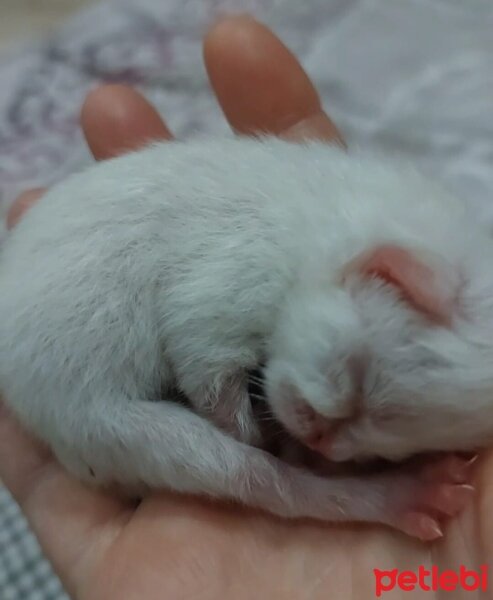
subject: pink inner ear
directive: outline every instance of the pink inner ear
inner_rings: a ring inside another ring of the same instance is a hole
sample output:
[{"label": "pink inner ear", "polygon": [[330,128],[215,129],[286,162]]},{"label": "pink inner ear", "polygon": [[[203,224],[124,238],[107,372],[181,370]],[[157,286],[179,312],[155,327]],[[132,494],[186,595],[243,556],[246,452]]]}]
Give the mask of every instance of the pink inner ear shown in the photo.
[{"label": "pink inner ear", "polygon": [[397,288],[404,299],[418,311],[427,317],[445,325],[449,325],[456,307],[457,293],[457,278],[453,276],[448,265],[442,268],[429,265],[424,262],[410,250],[394,245],[382,245],[360,256],[350,263],[343,273],[347,276],[351,272],[357,272],[364,276],[378,278]]}]

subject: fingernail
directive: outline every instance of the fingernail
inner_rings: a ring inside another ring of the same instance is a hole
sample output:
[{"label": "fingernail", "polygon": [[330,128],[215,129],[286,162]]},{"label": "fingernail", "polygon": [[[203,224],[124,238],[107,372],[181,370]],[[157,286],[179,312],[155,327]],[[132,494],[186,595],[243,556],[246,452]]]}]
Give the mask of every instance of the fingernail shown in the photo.
[{"label": "fingernail", "polygon": [[430,523],[430,527],[434,534],[435,533],[437,537],[437,538],[441,538],[444,535],[440,527],[435,523]]}]

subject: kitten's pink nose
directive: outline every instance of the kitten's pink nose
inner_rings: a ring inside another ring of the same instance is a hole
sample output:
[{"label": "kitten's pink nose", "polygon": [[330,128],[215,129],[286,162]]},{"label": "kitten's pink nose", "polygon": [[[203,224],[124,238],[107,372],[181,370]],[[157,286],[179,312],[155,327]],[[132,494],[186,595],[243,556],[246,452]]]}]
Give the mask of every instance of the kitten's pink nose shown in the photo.
[{"label": "kitten's pink nose", "polygon": [[317,452],[326,457],[328,456],[331,450],[333,438],[333,433],[329,431],[318,431],[311,434],[303,440],[304,444],[313,451]]},{"label": "kitten's pink nose", "polygon": [[353,410],[350,417],[342,418],[330,418],[317,412],[307,401],[302,398],[298,398],[294,410],[297,422],[297,434],[295,434],[305,446],[329,459],[331,454],[334,440],[341,427],[353,418]]}]

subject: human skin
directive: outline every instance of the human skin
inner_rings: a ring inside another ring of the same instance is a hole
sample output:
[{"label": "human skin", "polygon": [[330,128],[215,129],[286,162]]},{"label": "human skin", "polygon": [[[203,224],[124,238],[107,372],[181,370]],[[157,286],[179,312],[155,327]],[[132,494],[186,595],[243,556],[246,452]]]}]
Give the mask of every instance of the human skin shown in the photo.
[{"label": "human skin", "polygon": [[[485,453],[475,465],[474,476],[476,495],[465,511],[445,527],[445,537],[428,546],[385,528],[284,521],[253,511],[163,492],[152,494],[137,505],[98,490],[89,489],[68,475],[42,445],[23,432],[3,406],[0,415],[0,476],[21,507],[46,554],[71,597],[78,600],[154,600],[166,598],[234,599],[267,598],[323,600],[330,598],[359,600],[376,597],[373,569],[416,569],[420,565],[456,569],[460,563],[472,568],[491,561],[493,550],[493,520],[487,507],[493,502],[493,453]],[[269,30],[246,16],[222,20],[210,30],[204,41],[204,56],[210,82],[229,124],[239,134],[272,133],[295,141],[307,137],[318,137],[330,142],[343,143],[341,136],[321,107],[317,93],[295,58]],[[139,147],[155,139],[172,141],[172,134],[153,108],[137,92],[122,86],[102,86],[91,93],[84,104],[81,120],[86,139],[96,160],[102,160]],[[13,228],[23,214],[42,194],[42,190],[32,190],[19,197],[8,214],[8,226]],[[400,591],[388,595],[393,598],[421,597]],[[426,598],[433,598],[433,592],[426,592]]]}]

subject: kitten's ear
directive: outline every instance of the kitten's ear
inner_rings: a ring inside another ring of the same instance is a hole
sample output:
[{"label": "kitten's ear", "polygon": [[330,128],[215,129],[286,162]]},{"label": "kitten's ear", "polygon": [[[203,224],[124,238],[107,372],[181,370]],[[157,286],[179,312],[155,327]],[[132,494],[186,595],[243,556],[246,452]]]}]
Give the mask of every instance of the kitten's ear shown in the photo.
[{"label": "kitten's ear", "polygon": [[395,245],[380,245],[361,255],[349,263],[344,271],[344,278],[352,273],[356,273],[364,277],[379,279],[396,288],[405,300],[418,311],[427,317],[444,325],[449,325],[456,310],[459,290],[459,280],[458,273],[449,265],[420,253]]}]

